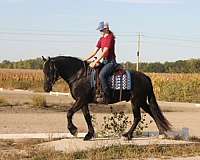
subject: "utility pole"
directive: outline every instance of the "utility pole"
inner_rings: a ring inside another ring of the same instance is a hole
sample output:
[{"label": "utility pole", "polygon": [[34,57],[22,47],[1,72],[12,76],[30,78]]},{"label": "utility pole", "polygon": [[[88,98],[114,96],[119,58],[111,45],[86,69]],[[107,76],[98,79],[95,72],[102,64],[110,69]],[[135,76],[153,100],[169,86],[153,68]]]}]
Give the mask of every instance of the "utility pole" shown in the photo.
[{"label": "utility pole", "polygon": [[137,60],[136,71],[139,71],[139,64],[140,50],[140,35],[141,37],[140,31],[137,36]]}]

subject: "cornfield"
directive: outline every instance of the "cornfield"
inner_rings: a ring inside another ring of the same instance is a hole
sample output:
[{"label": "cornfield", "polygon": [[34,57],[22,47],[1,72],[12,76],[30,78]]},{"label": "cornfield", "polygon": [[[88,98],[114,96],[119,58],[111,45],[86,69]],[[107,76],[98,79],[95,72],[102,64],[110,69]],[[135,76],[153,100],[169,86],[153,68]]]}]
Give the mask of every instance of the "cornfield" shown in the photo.
[{"label": "cornfield", "polygon": [[200,74],[187,74],[181,73],[183,74],[173,73],[158,73],[149,73],[151,74],[147,74],[151,77],[156,95],[157,99],[165,101],[188,102],[200,102]]},{"label": "cornfield", "polygon": [[[0,69],[0,88],[13,89],[21,89],[28,90],[39,91],[39,92],[43,91],[43,74],[42,70],[21,69],[20,69]],[[68,92],[68,87],[64,81],[63,80],[59,80],[55,85],[53,89],[55,90],[53,91]]]},{"label": "cornfield", "polygon": [[[200,74],[177,74],[173,73],[173,74],[169,73],[165,74],[166,73],[146,73],[151,77],[154,88],[155,93],[158,100],[168,101],[187,102],[200,102]],[[0,69],[0,88],[18,89],[22,89],[38,91],[43,91],[43,72],[40,70],[18,69]],[[69,91],[68,86],[63,80],[59,80],[54,87],[54,91],[67,92]]]}]

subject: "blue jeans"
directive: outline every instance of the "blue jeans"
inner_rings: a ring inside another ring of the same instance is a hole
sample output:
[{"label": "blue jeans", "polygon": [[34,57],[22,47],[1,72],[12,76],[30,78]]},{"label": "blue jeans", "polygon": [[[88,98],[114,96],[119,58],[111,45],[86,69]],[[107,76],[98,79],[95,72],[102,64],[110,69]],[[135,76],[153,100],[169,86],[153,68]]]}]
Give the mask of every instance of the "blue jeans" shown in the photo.
[{"label": "blue jeans", "polygon": [[116,66],[117,65],[115,61],[110,61],[112,62],[108,62],[104,65],[99,74],[100,81],[102,86],[102,88],[105,94],[109,94],[110,88],[109,90],[108,81],[108,77],[111,76],[112,72],[113,74],[114,69]]}]

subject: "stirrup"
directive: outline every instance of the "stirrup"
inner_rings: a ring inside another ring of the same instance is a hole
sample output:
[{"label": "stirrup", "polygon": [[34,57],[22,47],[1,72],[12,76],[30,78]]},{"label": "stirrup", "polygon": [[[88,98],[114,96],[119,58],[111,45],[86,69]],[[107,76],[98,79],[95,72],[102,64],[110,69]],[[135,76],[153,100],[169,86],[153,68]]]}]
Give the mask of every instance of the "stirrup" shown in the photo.
[{"label": "stirrup", "polygon": [[101,92],[97,94],[96,95],[96,101],[99,103],[104,103],[104,98],[105,100],[104,95],[104,94],[105,93]]},{"label": "stirrup", "polygon": [[102,104],[106,103],[103,101],[105,101],[103,97],[99,97],[95,99],[97,100],[96,101],[101,104]]},{"label": "stirrup", "polygon": [[101,95],[101,96],[96,98],[96,101],[101,104],[109,104],[110,99],[108,99],[110,98],[105,95]]}]

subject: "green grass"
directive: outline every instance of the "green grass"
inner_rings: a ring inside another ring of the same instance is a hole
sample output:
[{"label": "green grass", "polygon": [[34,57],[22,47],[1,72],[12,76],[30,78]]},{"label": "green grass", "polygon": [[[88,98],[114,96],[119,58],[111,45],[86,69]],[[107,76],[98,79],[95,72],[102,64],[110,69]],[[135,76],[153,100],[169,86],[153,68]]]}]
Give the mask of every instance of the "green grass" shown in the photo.
[{"label": "green grass", "polygon": [[[122,145],[106,147],[79,152],[74,153],[70,153],[58,152],[53,150],[47,149],[42,149],[34,146],[41,142],[39,141],[27,142],[19,144],[15,142],[9,141],[2,144],[0,142],[0,160],[13,160],[17,159],[26,160],[64,160],[85,159],[94,160],[107,159],[105,160],[114,159],[130,159],[134,158],[138,159],[153,158],[164,158],[175,157],[179,157],[200,156],[200,143],[195,144],[181,145],[154,145],[146,146],[126,145]],[[4,150],[9,148],[11,149],[7,151]]]},{"label": "green grass", "polygon": [[189,140],[193,142],[200,142],[200,138],[195,136],[191,136],[193,137],[189,137]]},{"label": "green grass", "polygon": [[139,158],[155,158],[166,157],[175,156],[173,157],[180,156],[191,156],[200,155],[200,147],[199,143],[198,145],[192,144],[194,145],[157,145],[145,146],[125,145],[120,146],[102,147],[104,148],[89,151],[76,153],[73,156],[78,159],[78,158],[83,159],[101,159],[102,156],[103,158],[104,159],[120,159]]}]

